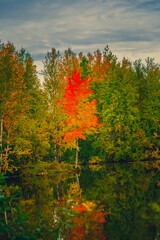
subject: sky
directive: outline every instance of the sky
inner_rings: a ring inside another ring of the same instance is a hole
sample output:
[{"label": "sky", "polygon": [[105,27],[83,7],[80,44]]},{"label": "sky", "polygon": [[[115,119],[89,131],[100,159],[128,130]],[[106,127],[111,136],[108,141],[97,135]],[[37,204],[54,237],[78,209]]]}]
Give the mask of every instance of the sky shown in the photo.
[{"label": "sky", "polygon": [[113,54],[117,56],[120,62],[124,56],[131,61],[141,58],[143,62],[148,57],[155,58],[155,63],[160,63],[160,0],[0,0],[0,39],[3,43],[12,42],[18,51],[22,47],[26,49],[32,56],[39,72],[43,69],[43,65],[42,61],[48,51],[54,48],[62,52],[70,47],[76,53],[82,52],[84,53],[93,52],[99,48],[102,52],[107,44]]}]

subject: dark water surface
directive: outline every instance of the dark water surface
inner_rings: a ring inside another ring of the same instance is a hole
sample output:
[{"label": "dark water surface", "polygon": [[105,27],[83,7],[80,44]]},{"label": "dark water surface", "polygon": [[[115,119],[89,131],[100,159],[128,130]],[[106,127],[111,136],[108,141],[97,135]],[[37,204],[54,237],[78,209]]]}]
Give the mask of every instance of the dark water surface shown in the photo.
[{"label": "dark water surface", "polygon": [[18,179],[9,180],[9,184],[18,185],[20,190],[21,194],[17,201],[19,215],[19,219],[23,218],[22,225],[22,230],[23,234],[31,237],[17,238],[14,239],[60,239],[85,239],[132,240],[156,240],[160,239],[160,162],[154,162],[99,165],[87,166],[79,173],[57,173],[52,176],[43,176],[25,177]]}]

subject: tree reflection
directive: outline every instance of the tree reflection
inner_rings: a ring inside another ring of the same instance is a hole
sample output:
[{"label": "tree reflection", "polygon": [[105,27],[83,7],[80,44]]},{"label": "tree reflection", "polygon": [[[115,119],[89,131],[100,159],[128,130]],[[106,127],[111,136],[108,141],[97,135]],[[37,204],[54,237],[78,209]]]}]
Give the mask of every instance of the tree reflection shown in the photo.
[{"label": "tree reflection", "polygon": [[103,223],[106,221],[105,216],[111,212],[104,212],[104,205],[97,204],[91,201],[87,201],[82,198],[82,189],[80,188],[80,184],[78,174],[76,174],[76,181],[69,184],[69,188],[66,195],[62,197],[60,201],[56,201],[56,214],[55,225],[59,230],[59,234],[62,239],[73,240],[88,239],[92,240],[93,239],[100,239],[104,240],[107,237],[102,233],[103,227]]},{"label": "tree reflection", "polygon": [[[10,198],[5,200],[10,202],[12,209],[14,206],[14,218],[9,215],[9,211],[6,209],[3,210],[3,221],[2,223],[6,225],[4,217],[5,210],[8,218],[8,226],[13,226],[17,230],[17,226],[23,228],[21,235],[29,236],[28,232],[38,239],[48,240],[52,239],[65,240],[78,240],[82,239],[96,240],[100,239],[115,240],[133,240],[138,239],[155,240],[159,239],[160,225],[160,176],[159,172],[160,168],[160,162],[153,163],[112,164],[101,167],[101,169],[93,169],[89,168],[78,174],[73,173],[66,176],[64,173],[60,175],[56,172],[55,176],[44,176],[32,178],[24,178],[19,188],[22,192],[22,196],[19,200],[11,203]],[[112,215],[108,215],[110,210]]]}]

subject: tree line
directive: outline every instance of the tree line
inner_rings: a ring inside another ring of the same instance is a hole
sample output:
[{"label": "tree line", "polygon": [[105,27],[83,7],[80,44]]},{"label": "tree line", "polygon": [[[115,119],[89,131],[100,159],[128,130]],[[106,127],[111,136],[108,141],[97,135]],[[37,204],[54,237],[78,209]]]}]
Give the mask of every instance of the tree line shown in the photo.
[{"label": "tree line", "polygon": [[43,62],[44,67],[42,73],[44,79],[42,87],[37,76],[36,67],[30,54],[24,49],[17,51],[15,47],[12,43],[8,42],[7,44],[1,43],[0,49],[0,157],[2,165],[8,163],[8,159],[12,160],[13,165],[20,166],[30,162],[35,163],[39,160],[61,162],[61,161],[73,163],[78,156],[81,163],[87,163],[94,155],[105,161],[123,161],[153,159],[159,158],[160,142],[159,136],[160,130],[160,65],[155,63],[153,58],[147,58],[145,64],[139,59],[132,63],[132,62],[125,58],[120,62],[107,46],[102,53],[99,49],[93,53],[83,54],[81,51],[78,55],[69,48],[62,53],[54,48],[47,53]]}]

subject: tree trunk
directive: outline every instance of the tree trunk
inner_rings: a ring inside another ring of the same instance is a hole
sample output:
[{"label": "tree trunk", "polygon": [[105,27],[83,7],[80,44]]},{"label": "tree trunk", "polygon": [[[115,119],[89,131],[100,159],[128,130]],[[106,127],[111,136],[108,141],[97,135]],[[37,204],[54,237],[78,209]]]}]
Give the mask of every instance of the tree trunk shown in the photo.
[{"label": "tree trunk", "polygon": [[77,168],[78,164],[78,141],[77,139],[76,146],[76,157],[75,168]]},{"label": "tree trunk", "polygon": [[1,128],[0,132],[1,130],[0,135],[1,133],[0,138],[0,160],[1,162],[3,157],[2,154],[3,138],[3,119],[4,115],[2,113],[1,120]]},{"label": "tree trunk", "polygon": [[77,172],[76,174],[77,182],[79,191],[80,197],[81,198],[82,197],[81,194],[80,184]]},{"label": "tree trunk", "polygon": [[61,163],[61,139],[58,145],[57,143],[57,157],[58,161],[56,162]]},{"label": "tree trunk", "polygon": [[8,222],[7,213],[8,212],[4,211],[5,221],[6,225],[8,225]]},{"label": "tree trunk", "polygon": [[55,140],[54,145],[54,152],[55,158],[55,162],[58,162],[57,157],[57,144]]},{"label": "tree trunk", "polygon": [[6,156],[6,161],[8,157],[9,147],[9,131],[8,134],[7,139],[7,143]]}]

